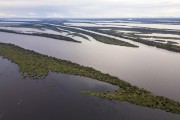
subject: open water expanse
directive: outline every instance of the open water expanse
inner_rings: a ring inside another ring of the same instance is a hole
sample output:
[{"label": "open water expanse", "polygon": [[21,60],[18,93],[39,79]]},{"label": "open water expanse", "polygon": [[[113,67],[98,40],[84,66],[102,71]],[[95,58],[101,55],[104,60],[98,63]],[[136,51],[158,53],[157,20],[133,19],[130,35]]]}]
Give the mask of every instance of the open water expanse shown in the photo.
[{"label": "open water expanse", "polygon": [[[102,91],[107,90],[111,91],[116,89],[116,86],[112,86],[112,85],[88,78],[70,75],[50,73],[45,79],[39,80],[34,80],[27,78],[25,80],[19,72],[18,66],[5,59],[0,58],[0,120],[51,120],[57,120],[61,119],[68,120],[144,120],[179,120],[180,116],[175,114],[169,113],[161,110],[151,109],[134,105],[124,102],[118,102],[104,99],[82,94],[79,92],[83,90]],[[0,42],[11,43],[27,49],[33,50],[39,53],[74,62],[86,66],[92,67],[103,72],[116,76],[132,84],[150,91],[158,95],[167,97],[175,100],[180,101],[180,53],[177,53],[152,47],[138,43],[132,42],[129,40],[124,40],[139,46],[139,48],[134,48],[112,45],[108,45],[97,41],[88,35],[89,41],[80,37],[75,37],[75,39],[80,41],[83,43],[77,43],[58,40],[49,38],[0,32]],[[103,25],[101,22],[95,25]],[[54,87],[47,87],[51,84]],[[118,26],[122,24],[114,24]],[[73,24],[71,22],[67,25]]]}]

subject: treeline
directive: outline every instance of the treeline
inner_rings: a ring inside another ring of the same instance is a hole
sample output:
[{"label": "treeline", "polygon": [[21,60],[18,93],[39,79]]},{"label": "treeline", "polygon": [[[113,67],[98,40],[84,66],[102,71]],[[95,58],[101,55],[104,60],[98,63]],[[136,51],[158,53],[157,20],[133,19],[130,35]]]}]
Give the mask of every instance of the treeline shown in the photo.
[{"label": "treeline", "polygon": [[0,32],[5,32],[19,34],[25,35],[38,36],[44,37],[51,38],[59,40],[69,41],[72,42],[81,43],[81,41],[74,40],[73,38],[68,37],[60,35],[56,35],[47,33],[24,33],[11,30],[0,29]]}]

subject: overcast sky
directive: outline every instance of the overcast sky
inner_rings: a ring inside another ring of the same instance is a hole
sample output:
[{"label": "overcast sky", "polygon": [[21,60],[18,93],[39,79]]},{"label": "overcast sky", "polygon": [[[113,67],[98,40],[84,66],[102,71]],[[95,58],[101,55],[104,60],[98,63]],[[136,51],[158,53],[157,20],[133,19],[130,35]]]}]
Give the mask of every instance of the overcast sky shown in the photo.
[{"label": "overcast sky", "polygon": [[100,17],[107,18],[112,18],[133,17],[180,17],[180,0],[0,0],[0,16],[1,18],[6,17],[28,17],[43,18],[47,17],[64,18],[102,18]]}]

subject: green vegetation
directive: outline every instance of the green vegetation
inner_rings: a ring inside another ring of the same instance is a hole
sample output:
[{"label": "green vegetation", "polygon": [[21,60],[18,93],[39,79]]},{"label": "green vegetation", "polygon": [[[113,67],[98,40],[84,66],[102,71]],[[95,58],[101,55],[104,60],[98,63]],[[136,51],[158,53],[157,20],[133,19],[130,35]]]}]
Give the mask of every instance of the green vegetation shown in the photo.
[{"label": "green vegetation", "polygon": [[155,47],[164,49],[175,52],[180,52],[180,46],[178,46],[173,44],[165,43],[167,44],[163,43],[160,43],[158,42],[145,40],[139,37],[133,33],[123,34],[124,33],[119,33],[115,31],[99,30],[94,28],[93,30],[97,32],[99,32],[110,35],[122,38],[131,40],[137,42],[142,43],[146,45],[153,46]]},{"label": "green vegetation", "polygon": [[54,84],[50,83],[48,84],[48,88],[53,88],[54,86]]},{"label": "green vegetation", "polygon": [[[100,31],[98,32],[102,31],[98,29],[110,29],[114,31],[118,31],[116,30],[120,31],[120,30],[124,31],[128,31],[137,32],[141,34],[149,34],[156,33],[165,34],[169,34],[180,35],[180,31],[178,30],[173,31],[170,29],[163,29],[155,28],[141,27],[128,27],[130,28],[123,27],[125,28],[121,27],[116,28],[118,27],[80,27],[82,28],[95,31]],[[162,37],[165,39],[170,38],[168,37]],[[159,36],[154,36],[157,37]],[[175,37],[170,37],[173,38]],[[178,37],[177,39],[179,39]]]},{"label": "green vegetation", "polygon": [[[155,36],[143,36],[138,34],[134,34],[134,36],[142,38],[152,38],[153,37],[155,39],[169,39],[176,40],[180,40],[180,38],[174,37],[169,37]],[[133,33],[132,32],[132,34],[133,34]]]},{"label": "green vegetation", "polygon": [[[15,63],[19,66],[19,70],[24,76],[31,77],[35,79],[39,78],[39,79],[44,77],[48,75],[48,72],[52,72],[70,74],[87,77],[101,81],[106,82],[110,84],[118,86],[118,88],[116,91],[112,92],[105,91],[104,93],[99,93],[87,91],[83,91],[80,93],[84,93],[109,99],[117,100],[122,101],[127,101],[131,103],[135,104],[152,108],[156,108],[174,113],[180,114],[180,103],[170,99],[164,97],[158,96],[155,95],[150,92],[132,85],[116,77],[101,72],[89,67],[82,66],[78,64],[70,62],[71,61],[62,60],[44,55],[42,55],[33,51],[27,50],[24,49],[19,47],[12,44],[0,43],[0,56],[2,56],[7,59]],[[49,85],[47,86],[51,86],[53,85]]]},{"label": "green vegetation", "polygon": [[[43,24],[43,28],[51,29],[51,30],[59,32],[68,32],[68,35],[76,36],[81,37],[85,39],[89,40],[89,38],[81,34],[76,32],[74,33],[71,32],[67,30],[62,29],[58,29],[58,27],[55,27],[51,25],[45,24]],[[34,26],[31,27],[34,28]]]},{"label": "green vegetation", "polygon": [[164,40],[154,40],[157,42],[167,42]]},{"label": "green vegetation", "polygon": [[12,30],[8,30],[0,29],[0,32],[5,32],[19,34],[27,35],[38,36],[50,38],[61,40],[74,42],[78,43],[82,43],[81,42],[68,37],[60,35],[57,35],[45,33],[25,33],[17,32]]},{"label": "green vegetation", "polygon": [[88,35],[92,37],[96,40],[103,43],[109,44],[122,46],[133,47],[139,47],[137,46],[127,42],[123,41],[113,38],[97,34],[81,30],[73,28],[61,27],[64,29],[78,33],[80,33]]},{"label": "green vegetation", "polygon": [[88,94],[94,96],[105,98],[110,100],[125,101],[130,102],[130,103],[142,106],[149,107],[155,109],[155,108],[157,109],[166,110],[164,111],[180,114],[180,102],[177,102],[173,100],[160,96],[153,95],[152,93],[148,93],[147,91],[140,89],[134,86],[133,87],[125,89],[123,88],[119,88],[114,92],[108,92],[108,91],[101,93],[89,91],[82,91],[79,93],[84,94]]},{"label": "green vegetation", "polygon": [[89,38],[85,36],[80,34],[81,33],[69,33],[68,35],[76,36],[81,37],[87,40],[89,40]]},{"label": "green vegetation", "polygon": [[172,44],[178,44],[178,42],[171,41],[167,41],[167,43]]},{"label": "green vegetation", "polygon": [[[101,35],[96,34],[94,33],[88,32],[81,30],[73,28],[69,28],[61,26],[58,27],[64,29],[62,30],[61,30],[54,26],[47,24],[40,24],[43,26],[38,26],[39,24],[35,25],[37,24],[22,24],[24,25],[16,26],[14,27],[21,27],[34,28],[43,30],[41,29],[45,28],[49,29],[59,32],[64,32],[62,31],[69,32],[69,35],[78,36],[83,38],[89,40],[89,38],[83,35],[82,35],[83,34],[87,35],[91,36],[92,37],[98,41],[102,42],[103,43],[115,45],[117,45],[131,47],[139,47],[137,46],[127,42],[123,41],[113,38]],[[78,41],[66,36],[57,35],[45,33],[30,33],[32,34],[26,33],[22,33],[11,30],[8,30],[0,29],[0,32],[6,32],[19,34],[30,35],[46,37],[55,39],[68,41],[81,43],[81,41]],[[71,31],[75,33],[71,33],[68,31]],[[80,33],[81,33],[83,33],[81,34]]]}]

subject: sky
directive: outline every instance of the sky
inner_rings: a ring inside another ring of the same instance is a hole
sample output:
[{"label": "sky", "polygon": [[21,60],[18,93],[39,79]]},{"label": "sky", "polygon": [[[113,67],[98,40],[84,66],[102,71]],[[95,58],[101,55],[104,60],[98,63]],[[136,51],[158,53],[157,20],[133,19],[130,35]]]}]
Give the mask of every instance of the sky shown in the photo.
[{"label": "sky", "polygon": [[0,18],[134,18],[151,17],[149,18],[162,17],[180,17],[180,0],[0,0]]}]

